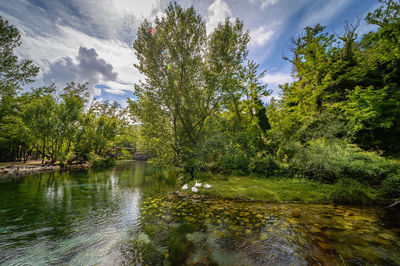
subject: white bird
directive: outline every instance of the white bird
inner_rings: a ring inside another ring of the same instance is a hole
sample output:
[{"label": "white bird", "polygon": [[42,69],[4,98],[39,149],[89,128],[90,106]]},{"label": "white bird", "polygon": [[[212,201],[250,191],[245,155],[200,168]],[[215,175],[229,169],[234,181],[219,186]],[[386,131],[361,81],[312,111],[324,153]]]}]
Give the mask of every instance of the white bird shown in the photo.
[{"label": "white bird", "polygon": [[184,190],[188,189],[188,185],[186,184],[185,183],[182,187],[182,190]]},{"label": "white bird", "polygon": [[198,183],[196,179],[195,185],[193,186],[197,187],[201,187],[201,183]]},{"label": "white bird", "polygon": [[205,183],[204,188],[212,188],[212,185],[208,184],[206,184]]},{"label": "white bird", "polygon": [[199,190],[195,187],[193,187],[191,188],[192,192],[193,192],[197,193],[198,191]]}]

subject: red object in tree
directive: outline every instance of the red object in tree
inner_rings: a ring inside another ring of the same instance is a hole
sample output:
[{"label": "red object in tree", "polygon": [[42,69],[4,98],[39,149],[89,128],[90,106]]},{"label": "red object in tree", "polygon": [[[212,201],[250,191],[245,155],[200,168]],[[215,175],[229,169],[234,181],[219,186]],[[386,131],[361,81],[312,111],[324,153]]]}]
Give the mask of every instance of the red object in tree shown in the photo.
[{"label": "red object in tree", "polygon": [[156,30],[154,28],[150,28],[149,31],[150,34],[154,34]]}]

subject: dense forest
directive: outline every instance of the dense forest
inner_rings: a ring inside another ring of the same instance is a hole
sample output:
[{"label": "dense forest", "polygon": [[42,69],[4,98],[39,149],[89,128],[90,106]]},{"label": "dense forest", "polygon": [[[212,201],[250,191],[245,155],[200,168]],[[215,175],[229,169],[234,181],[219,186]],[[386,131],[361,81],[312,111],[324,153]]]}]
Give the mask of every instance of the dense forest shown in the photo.
[{"label": "dense forest", "polygon": [[264,99],[272,93],[261,81],[266,72],[255,62],[248,59],[248,45],[250,37],[242,21],[226,19],[211,32],[206,32],[205,20],[192,8],[185,9],[175,3],[170,3],[163,16],[157,17],[153,23],[146,20],[140,25],[133,47],[139,63],[135,66],[146,78],[135,86],[134,95],[128,100],[129,108],[124,110],[116,103],[92,101],[88,94],[88,84],[76,84],[72,81],[61,89],[52,84],[45,87],[26,89],[40,70],[31,60],[19,60],[14,51],[20,44],[20,35],[15,27],[0,18],[0,160],[5,161],[23,160],[27,154],[51,163],[70,164],[78,160],[102,161],[112,157],[114,146],[138,147],[152,156],[151,163],[161,166],[175,168],[188,179],[208,174],[245,175],[253,174],[262,176],[281,175],[313,179],[323,182],[342,184],[347,193],[337,192],[342,201],[352,201],[354,195],[363,197],[362,186],[372,186],[380,189],[384,197],[392,199],[400,198],[400,168],[397,159],[400,149],[400,5],[398,1],[382,0],[380,7],[366,16],[366,22],[376,26],[378,30],[357,36],[358,21],[347,23],[341,36],[328,32],[322,24],[306,28],[288,43],[289,52],[283,59],[291,63],[294,82],[280,86],[282,96],[267,103]]}]

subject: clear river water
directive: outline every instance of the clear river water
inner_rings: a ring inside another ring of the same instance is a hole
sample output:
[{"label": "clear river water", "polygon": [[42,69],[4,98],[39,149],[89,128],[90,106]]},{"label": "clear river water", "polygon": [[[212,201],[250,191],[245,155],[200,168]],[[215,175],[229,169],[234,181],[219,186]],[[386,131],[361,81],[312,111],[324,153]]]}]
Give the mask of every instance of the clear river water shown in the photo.
[{"label": "clear river water", "polygon": [[233,200],[187,196],[173,191],[179,190],[174,176],[156,170],[144,162],[118,162],[116,167],[101,171],[90,170],[84,171],[44,173],[0,180],[0,265],[400,265],[400,211],[386,209],[382,207],[354,207],[324,204],[276,204],[256,202],[242,202]]}]

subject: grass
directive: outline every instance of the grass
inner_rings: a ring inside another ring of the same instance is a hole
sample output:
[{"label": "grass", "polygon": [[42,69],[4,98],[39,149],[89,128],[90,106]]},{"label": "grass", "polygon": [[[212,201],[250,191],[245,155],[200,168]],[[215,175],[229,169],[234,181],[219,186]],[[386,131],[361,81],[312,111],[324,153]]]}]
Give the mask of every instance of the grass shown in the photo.
[{"label": "grass", "polygon": [[[281,177],[270,177],[270,178],[251,176],[242,177],[236,176],[228,177],[215,177],[206,181],[208,183],[212,185],[211,189],[200,188],[198,194],[201,194],[216,197],[271,202],[282,202],[287,201],[291,202],[312,203],[329,203],[333,202],[331,195],[333,191],[337,191],[339,184],[325,184],[305,179]],[[378,192],[371,188],[363,187],[363,190],[373,202],[377,199]],[[192,193],[189,188],[194,185],[194,181],[189,183],[188,193]]]}]

